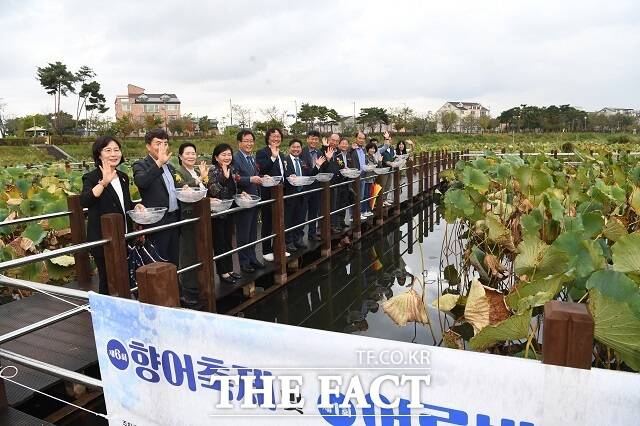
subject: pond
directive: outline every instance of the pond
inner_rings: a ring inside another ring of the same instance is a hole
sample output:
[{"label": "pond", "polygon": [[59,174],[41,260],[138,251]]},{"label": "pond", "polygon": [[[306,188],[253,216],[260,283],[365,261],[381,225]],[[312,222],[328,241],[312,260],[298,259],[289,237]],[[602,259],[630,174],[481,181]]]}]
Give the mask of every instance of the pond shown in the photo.
[{"label": "pond", "polygon": [[[241,315],[247,318],[298,326],[429,345],[439,344],[441,340],[441,322],[446,321],[443,314],[428,305],[439,296],[437,280],[440,269],[440,257],[446,224],[440,217],[435,204],[417,206],[404,212],[400,218],[387,224],[381,229],[365,236],[360,243],[322,263],[315,271],[308,272],[279,291],[243,311]],[[426,302],[431,326],[411,323],[404,327],[397,326],[383,311],[382,304],[391,297],[407,291],[413,280],[417,293],[422,294],[422,283],[426,281]]]}]

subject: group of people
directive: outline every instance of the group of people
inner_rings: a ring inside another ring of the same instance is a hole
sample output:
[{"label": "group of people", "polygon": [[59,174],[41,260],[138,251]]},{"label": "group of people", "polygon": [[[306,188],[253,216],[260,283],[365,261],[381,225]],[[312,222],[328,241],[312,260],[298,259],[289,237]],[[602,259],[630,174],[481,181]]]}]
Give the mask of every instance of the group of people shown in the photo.
[{"label": "group of people", "polygon": [[[83,176],[82,205],[88,208],[87,239],[91,241],[101,239],[100,215],[117,212],[124,216],[126,232],[133,230],[133,224],[127,214],[128,210],[162,206],[167,209],[161,220],[151,226],[173,223],[193,216],[193,204],[180,202],[176,197],[176,190],[187,187],[205,190],[212,199],[231,199],[238,194],[256,195],[265,200],[271,199],[271,189],[262,185],[264,180],[277,175],[284,177],[285,195],[319,187],[317,182],[305,187],[291,185],[286,178],[292,176],[311,176],[320,173],[333,173],[332,184],[346,180],[339,172],[345,168],[358,169],[361,173],[360,200],[368,198],[376,178],[383,191],[387,191],[392,181],[388,175],[374,175],[365,165],[386,166],[401,154],[406,154],[409,143],[401,142],[394,146],[387,132],[381,145],[375,138],[368,139],[364,132],[358,132],[353,142],[335,132],[321,140],[320,132],[308,131],[305,144],[297,138],[289,140],[286,154],[282,153],[283,132],[279,129],[269,129],[265,135],[266,146],[254,152],[255,136],[250,130],[242,130],[237,134],[238,150],[234,153],[230,144],[222,143],[214,146],[210,165],[198,160],[197,148],[193,143],[185,142],[178,147],[178,168],[171,165],[167,131],[159,128],[146,132],[145,143],[148,155],[132,164],[133,180],[140,193],[141,203],[134,206],[130,196],[128,175],[116,168],[124,161],[120,142],[112,136],[99,137],[92,146],[92,153],[96,168]],[[232,214],[217,214],[212,219],[214,253],[221,254],[232,250],[232,229],[236,231],[236,243],[239,248],[258,239],[258,215],[261,220],[260,234],[264,237],[272,235],[272,209],[270,203],[258,207],[243,209]],[[152,242],[161,257],[181,268],[197,262],[194,242],[197,237],[192,223],[150,234],[146,238]],[[285,198],[285,227],[289,228],[320,216],[320,191]],[[198,289],[195,270],[180,274],[181,300],[185,306],[198,304]],[[254,245],[237,252],[241,273],[252,273],[265,266],[257,257]],[[216,270],[222,283],[234,284],[242,277],[234,268],[231,255],[216,259]],[[350,184],[332,188],[331,211],[343,208],[353,202]],[[286,255],[306,247],[304,226],[285,233]],[[91,250],[99,275],[99,292],[107,293],[106,267],[102,247]],[[345,222],[346,208],[331,216],[331,231],[338,235],[348,227]],[[312,221],[306,227],[307,241],[320,240],[318,221]],[[369,201],[363,201],[351,211],[351,215],[359,214],[364,218],[372,215]],[[269,262],[274,260],[271,238],[262,242],[262,259]]]}]

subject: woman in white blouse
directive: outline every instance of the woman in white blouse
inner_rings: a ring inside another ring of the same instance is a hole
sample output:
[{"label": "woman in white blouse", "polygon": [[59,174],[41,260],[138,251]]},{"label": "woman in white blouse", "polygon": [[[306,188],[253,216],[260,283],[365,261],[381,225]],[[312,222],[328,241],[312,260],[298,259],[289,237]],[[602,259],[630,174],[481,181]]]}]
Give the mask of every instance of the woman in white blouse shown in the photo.
[{"label": "woman in white blouse", "polygon": [[[132,231],[132,223],[125,212],[134,208],[129,189],[129,176],[116,168],[124,161],[119,141],[110,136],[102,136],[95,141],[92,147],[92,153],[96,168],[82,176],[83,188],[80,198],[81,206],[88,208],[87,231],[87,241],[94,241],[102,238],[101,223],[101,215],[109,213],[115,213],[123,215],[125,224],[125,232]],[[106,266],[102,247],[93,247],[91,253],[97,266],[99,277],[99,291],[103,294],[108,294]],[[144,206],[138,204],[136,208]]]}]

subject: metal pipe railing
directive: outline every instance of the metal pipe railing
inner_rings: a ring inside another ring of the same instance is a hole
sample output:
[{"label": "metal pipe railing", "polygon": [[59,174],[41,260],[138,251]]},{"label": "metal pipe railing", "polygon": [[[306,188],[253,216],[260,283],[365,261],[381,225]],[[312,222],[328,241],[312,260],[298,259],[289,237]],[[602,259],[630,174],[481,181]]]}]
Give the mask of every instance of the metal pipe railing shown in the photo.
[{"label": "metal pipe railing", "polygon": [[144,235],[155,233],[161,231],[175,228],[180,227],[186,224],[198,222],[199,218],[191,218],[187,219],[184,219],[177,222],[170,223],[144,229],[124,234],[125,241],[139,236]]},{"label": "metal pipe railing", "polygon": [[313,188],[315,189],[311,189],[304,191],[298,192],[291,194],[290,194],[283,196],[283,198],[284,200],[294,198],[299,196],[308,194],[316,192],[322,191],[323,188]]},{"label": "metal pipe railing", "polygon": [[198,262],[198,263],[185,267],[181,269],[177,270],[177,275],[193,270],[194,270],[202,266],[202,262]]},{"label": "metal pipe railing", "polygon": [[214,256],[213,259],[214,261],[233,254],[246,248],[248,248],[258,244],[264,241],[275,238],[277,234],[271,234],[271,235],[259,239],[255,241],[236,248],[221,254]]},{"label": "metal pipe railing", "polygon": [[323,216],[319,216],[319,217],[308,220],[300,224],[296,225],[293,226],[284,230],[285,233],[289,232],[296,229],[306,226],[306,225],[319,220],[323,218]]},{"label": "metal pipe railing", "polygon": [[11,260],[0,263],[0,271],[20,266],[34,262],[41,261],[53,258],[83,250],[104,245],[108,243],[108,240],[100,240],[74,245],[36,254],[21,258]]},{"label": "metal pipe railing", "polygon": [[43,372],[61,378],[69,380],[75,383],[79,383],[84,384],[92,388],[102,389],[103,385],[101,380],[91,377],[41,361],[31,358],[0,348],[0,357]]},{"label": "metal pipe railing", "polygon": [[69,297],[82,300],[88,300],[88,292],[80,290],[67,288],[59,286],[52,285],[33,282],[16,278],[13,278],[0,274],[0,284],[16,288],[39,291],[43,293],[48,293],[59,296]]}]

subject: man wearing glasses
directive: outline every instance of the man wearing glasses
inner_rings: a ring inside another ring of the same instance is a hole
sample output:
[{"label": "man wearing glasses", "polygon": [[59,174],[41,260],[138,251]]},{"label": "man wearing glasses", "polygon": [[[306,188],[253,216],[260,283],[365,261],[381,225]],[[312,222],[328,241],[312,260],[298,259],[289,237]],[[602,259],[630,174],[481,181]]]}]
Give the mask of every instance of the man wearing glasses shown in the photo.
[{"label": "man wearing glasses", "polygon": [[[148,154],[144,159],[136,161],[132,166],[134,180],[142,199],[142,204],[146,207],[166,207],[167,211],[161,220],[150,226],[157,226],[180,221],[180,213],[177,199],[175,193],[175,179],[176,171],[169,161],[171,154],[168,150],[168,141],[169,137],[166,131],[160,128],[156,128],[147,132],[145,136],[146,147]],[[179,228],[173,228],[168,230],[156,232],[146,236],[157,248],[159,255],[178,266],[179,262]]]}]

